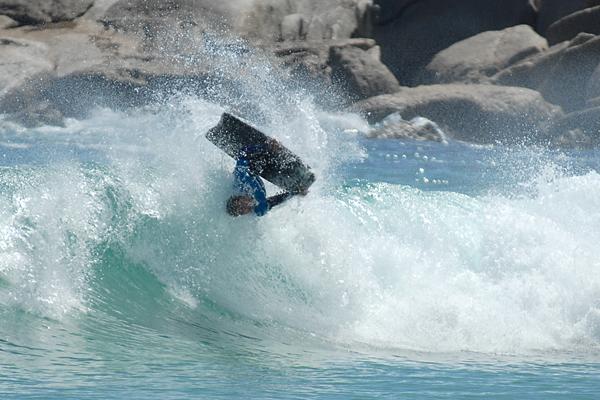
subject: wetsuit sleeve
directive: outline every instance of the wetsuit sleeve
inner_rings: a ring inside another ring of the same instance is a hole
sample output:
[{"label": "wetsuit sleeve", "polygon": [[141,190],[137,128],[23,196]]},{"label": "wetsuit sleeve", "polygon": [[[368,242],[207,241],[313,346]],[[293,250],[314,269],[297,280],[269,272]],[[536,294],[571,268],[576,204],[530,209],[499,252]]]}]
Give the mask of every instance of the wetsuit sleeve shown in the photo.
[{"label": "wetsuit sleeve", "polygon": [[267,198],[267,201],[269,210],[274,207],[284,202],[290,198],[293,197],[293,194],[289,192],[284,192]]}]

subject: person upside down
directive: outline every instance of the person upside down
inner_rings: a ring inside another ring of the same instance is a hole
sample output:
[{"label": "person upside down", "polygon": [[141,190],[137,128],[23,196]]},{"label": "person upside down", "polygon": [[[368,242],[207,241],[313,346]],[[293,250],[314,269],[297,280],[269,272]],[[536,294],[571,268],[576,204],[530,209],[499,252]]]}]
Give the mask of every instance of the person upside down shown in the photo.
[{"label": "person upside down", "polygon": [[269,147],[274,148],[280,145],[274,140],[267,145],[260,146],[251,146],[245,147],[237,161],[233,172],[234,180],[234,194],[227,200],[226,210],[230,215],[235,217],[252,213],[258,216],[263,216],[274,207],[283,203],[292,197],[299,194],[303,196],[307,194],[307,190],[295,193],[285,191],[279,194],[267,198],[265,186],[260,177],[250,169],[250,163],[253,156],[265,151]]}]

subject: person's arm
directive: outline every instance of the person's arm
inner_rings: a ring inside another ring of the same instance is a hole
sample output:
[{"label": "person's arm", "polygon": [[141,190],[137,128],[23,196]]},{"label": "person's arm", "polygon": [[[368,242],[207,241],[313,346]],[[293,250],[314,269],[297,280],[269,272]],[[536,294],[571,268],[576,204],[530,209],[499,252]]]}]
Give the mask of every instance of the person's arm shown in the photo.
[{"label": "person's arm", "polygon": [[294,196],[295,195],[289,192],[283,192],[273,196],[270,196],[267,200],[269,210],[274,207],[281,204],[290,198]]}]

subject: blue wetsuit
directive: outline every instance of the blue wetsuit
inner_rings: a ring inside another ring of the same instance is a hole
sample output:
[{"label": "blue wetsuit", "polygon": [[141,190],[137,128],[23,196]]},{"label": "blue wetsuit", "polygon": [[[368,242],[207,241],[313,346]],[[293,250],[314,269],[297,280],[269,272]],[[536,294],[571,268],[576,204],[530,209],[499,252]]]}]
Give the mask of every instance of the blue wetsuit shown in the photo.
[{"label": "blue wetsuit", "polygon": [[243,195],[252,197],[255,201],[254,213],[258,216],[263,216],[273,207],[282,203],[294,195],[288,192],[284,192],[274,196],[267,198],[266,191],[264,184],[259,176],[250,170],[249,165],[249,158],[252,154],[265,150],[265,146],[251,146],[244,148],[243,152],[237,160],[234,172],[234,195]]},{"label": "blue wetsuit", "polygon": [[244,157],[240,157],[237,161],[234,172],[234,190],[236,195],[246,195],[254,198],[257,204],[254,209],[255,214],[259,216],[265,215],[269,209],[267,199],[265,186],[260,177],[251,172],[249,168],[249,161]]}]

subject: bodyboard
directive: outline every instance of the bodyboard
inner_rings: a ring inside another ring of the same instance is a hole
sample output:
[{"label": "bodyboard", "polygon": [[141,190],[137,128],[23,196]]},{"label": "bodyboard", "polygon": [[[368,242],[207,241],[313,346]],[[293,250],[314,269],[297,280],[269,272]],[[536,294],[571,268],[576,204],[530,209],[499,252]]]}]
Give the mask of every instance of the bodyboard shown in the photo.
[{"label": "bodyboard", "polygon": [[315,176],[307,165],[296,155],[276,140],[266,135],[246,122],[228,113],[223,113],[221,119],[217,125],[209,130],[206,135],[207,139],[236,160],[245,154],[245,149],[252,148],[257,148],[261,150],[252,152],[248,157],[250,170],[270,182],[292,193],[302,192],[308,189],[315,180]]}]

